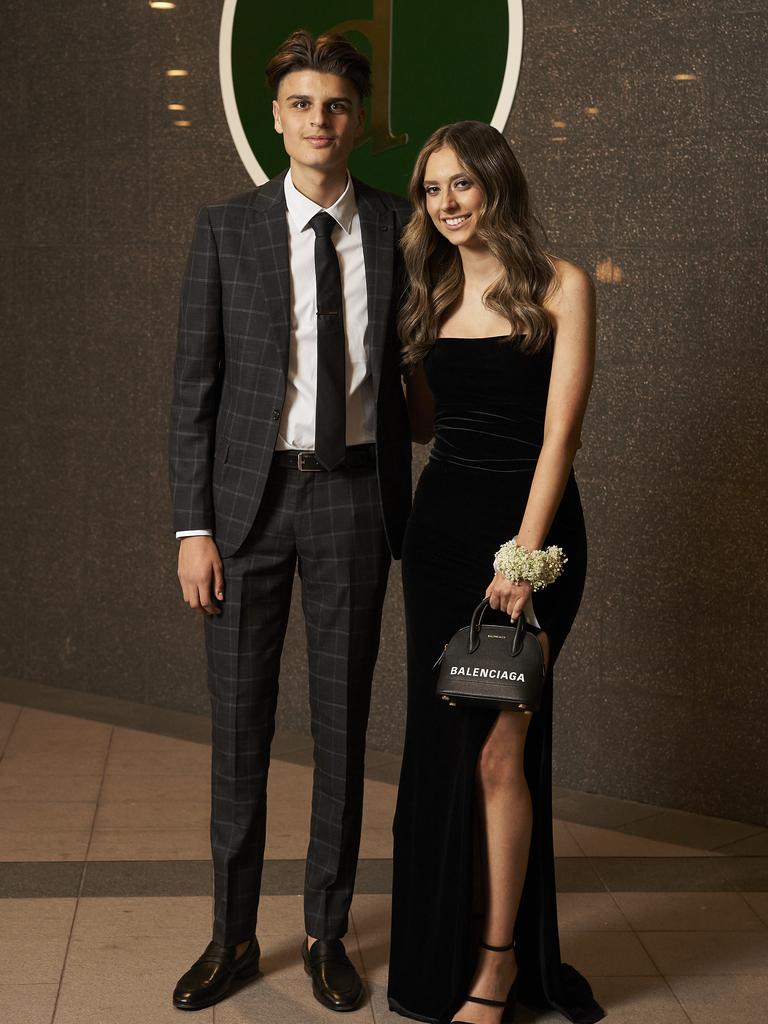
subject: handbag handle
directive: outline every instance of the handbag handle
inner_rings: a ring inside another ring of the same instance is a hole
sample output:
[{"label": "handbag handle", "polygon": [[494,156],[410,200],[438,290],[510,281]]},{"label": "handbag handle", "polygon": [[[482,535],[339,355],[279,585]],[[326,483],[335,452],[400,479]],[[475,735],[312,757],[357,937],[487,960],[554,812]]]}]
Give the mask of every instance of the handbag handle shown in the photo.
[{"label": "handbag handle", "polygon": [[[480,629],[484,615],[489,605],[489,599],[485,597],[475,609],[472,616],[468,637],[468,653],[473,654],[478,648],[480,641]],[[512,642],[511,656],[517,656],[523,648],[526,630],[526,618],[523,610],[514,622],[515,630]]]}]

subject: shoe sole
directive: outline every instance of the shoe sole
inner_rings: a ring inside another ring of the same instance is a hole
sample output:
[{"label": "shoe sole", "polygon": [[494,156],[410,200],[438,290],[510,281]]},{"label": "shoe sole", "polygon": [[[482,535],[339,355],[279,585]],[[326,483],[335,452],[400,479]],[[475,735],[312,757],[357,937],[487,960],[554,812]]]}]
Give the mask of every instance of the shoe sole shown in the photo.
[{"label": "shoe sole", "polygon": [[174,999],[172,1002],[175,1009],[186,1012],[192,1012],[204,1009],[217,1004],[241,989],[249,981],[251,981],[261,976],[258,961],[255,966],[242,973],[235,974],[229,986],[220,994],[216,998],[208,999],[193,1005],[177,1003]]},{"label": "shoe sole", "polygon": [[[361,1005],[364,999],[364,991],[361,992],[358,998],[353,1004],[340,1006],[325,998],[318,990],[313,978],[312,988],[314,997],[325,1007],[336,1012],[351,1012],[357,1010]],[[304,969],[306,974],[312,977],[312,970],[308,963],[304,959]]]}]

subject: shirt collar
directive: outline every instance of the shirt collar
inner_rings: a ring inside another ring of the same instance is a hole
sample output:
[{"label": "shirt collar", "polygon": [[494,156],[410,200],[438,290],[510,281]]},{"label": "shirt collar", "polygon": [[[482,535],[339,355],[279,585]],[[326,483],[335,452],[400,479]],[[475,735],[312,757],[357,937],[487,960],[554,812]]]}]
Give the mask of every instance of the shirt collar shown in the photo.
[{"label": "shirt collar", "polygon": [[[324,209],[299,191],[294,184],[289,170],[285,176],[284,183],[284,190],[286,203],[289,214],[295,225],[302,231],[308,227],[310,221],[316,214]],[[351,232],[353,219],[357,209],[355,194],[351,177],[348,173],[346,189],[331,207],[326,210],[349,235]]]}]

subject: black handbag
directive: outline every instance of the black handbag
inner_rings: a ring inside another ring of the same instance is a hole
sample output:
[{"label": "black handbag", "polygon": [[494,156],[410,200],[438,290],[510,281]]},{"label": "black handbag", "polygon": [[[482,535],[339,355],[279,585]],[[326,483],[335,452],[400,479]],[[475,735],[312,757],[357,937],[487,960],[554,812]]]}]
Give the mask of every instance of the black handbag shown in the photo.
[{"label": "black handbag", "polygon": [[535,634],[528,630],[524,613],[510,626],[483,625],[483,616],[490,603],[486,597],[474,610],[470,625],[457,631],[447,644],[435,667],[440,666],[436,694],[451,705],[473,706],[504,710],[537,711],[540,707],[545,675],[543,652]]}]

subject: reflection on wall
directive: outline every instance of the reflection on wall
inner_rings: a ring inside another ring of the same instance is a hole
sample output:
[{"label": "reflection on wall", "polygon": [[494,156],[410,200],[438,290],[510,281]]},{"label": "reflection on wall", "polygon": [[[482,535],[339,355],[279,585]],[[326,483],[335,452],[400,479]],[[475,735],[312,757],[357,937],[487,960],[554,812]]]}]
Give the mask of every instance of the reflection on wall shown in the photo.
[{"label": "reflection on wall", "polygon": [[[567,785],[736,818],[766,821],[766,579],[765,374],[765,147],[764,4],[701,0],[689,5],[582,4],[567,0],[529,2],[521,76],[506,132],[528,175],[552,250],[590,269],[598,287],[600,334],[595,389],[577,465],[590,537],[590,570],[582,610],[557,668],[556,780]],[[228,133],[218,86],[218,5],[207,0],[180,0],[166,11],[131,2],[36,5],[33,18],[18,3],[2,0],[6,31],[0,38],[2,294],[5,390],[2,401],[6,607],[1,673],[191,711],[207,708],[201,629],[178,598],[166,476],[166,429],[178,291],[195,209],[204,202],[251,187]],[[393,567],[369,736],[373,747],[398,749],[404,716],[404,664],[398,566]],[[308,727],[301,623],[295,614],[286,650],[280,713],[284,724]]]}]

